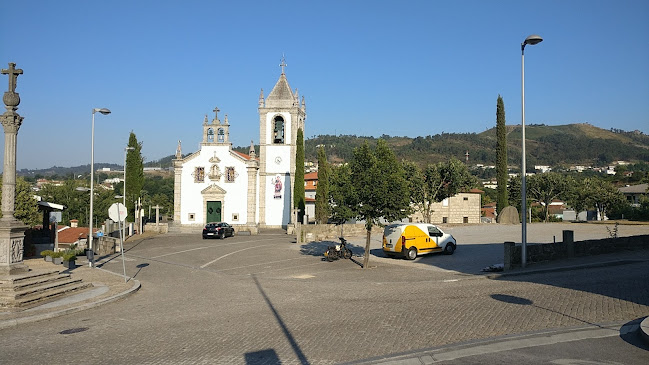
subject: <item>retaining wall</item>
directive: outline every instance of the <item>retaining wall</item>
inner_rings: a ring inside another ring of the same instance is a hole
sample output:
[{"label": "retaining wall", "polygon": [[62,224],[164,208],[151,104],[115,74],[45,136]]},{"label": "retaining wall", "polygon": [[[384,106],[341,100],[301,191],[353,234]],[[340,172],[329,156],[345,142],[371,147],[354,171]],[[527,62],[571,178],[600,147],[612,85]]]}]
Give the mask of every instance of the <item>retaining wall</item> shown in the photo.
[{"label": "retaining wall", "polygon": [[[624,237],[610,238],[595,240],[574,241],[574,232],[570,230],[563,230],[563,242],[538,244],[532,243],[526,244],[527,263],[535,263],[555,260],[573,257],[587,256],[631,250],[649,249],[649,235],[632,236]],[[504,270],[521,267],[522,251],[521,244],[516,244],[513,242],[504,242]]]}]

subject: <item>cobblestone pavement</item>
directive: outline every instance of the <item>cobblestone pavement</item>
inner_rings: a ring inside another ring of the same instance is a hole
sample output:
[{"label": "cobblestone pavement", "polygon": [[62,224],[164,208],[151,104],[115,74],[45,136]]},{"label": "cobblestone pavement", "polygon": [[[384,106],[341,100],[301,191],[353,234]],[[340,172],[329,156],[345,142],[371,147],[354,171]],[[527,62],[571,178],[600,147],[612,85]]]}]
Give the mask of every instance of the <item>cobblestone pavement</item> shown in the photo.
[{"label": "cobblestone pavement", "polygon": [[[59,364],[75,362],[102,364],[333,364],[396,354],[471,340],[544,330],[632,320],[649,314],[649,266],[646,261],[617,266],[489,279],[479,273],[480,262],[474,270],[455,270],[451,267],[440,268],[434,264],[456,256],[438,256],[418,259],[416,263],[373,257],[370,262],[373,267],[365,270],[352,260],[322,261],[322,254],[327,243],[296,244],[286,235],[237,236],[223,240],[202,240],[199,235],[178,235],[168,234],[133,242],[127,245],[127,274],[142,282],[142,288],[136,293],[116,302],[74,314],[0,330],[0,362],[16,364]],[[103,268],[119,273],[122,269],[121,260],[103,261]]]}]

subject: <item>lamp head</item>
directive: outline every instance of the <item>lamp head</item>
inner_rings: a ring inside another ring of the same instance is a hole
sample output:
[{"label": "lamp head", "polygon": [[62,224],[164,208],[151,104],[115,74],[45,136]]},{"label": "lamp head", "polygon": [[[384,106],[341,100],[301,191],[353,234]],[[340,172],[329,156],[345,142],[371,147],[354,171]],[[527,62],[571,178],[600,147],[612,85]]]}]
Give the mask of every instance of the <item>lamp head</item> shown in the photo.
[{"label": "lamp head", "polygon": [[104,115],[110,114],[112,112],[109,109],[105,108],[94,108],[93,111],[93,115],[95,112],[99,112]]},{"label": "lamp head", "polygon": [[538,35],[529,35],[525,40],[523,44],[525,45],[529,44],[531,45],[535,45],[543,41],[543,38]]}]

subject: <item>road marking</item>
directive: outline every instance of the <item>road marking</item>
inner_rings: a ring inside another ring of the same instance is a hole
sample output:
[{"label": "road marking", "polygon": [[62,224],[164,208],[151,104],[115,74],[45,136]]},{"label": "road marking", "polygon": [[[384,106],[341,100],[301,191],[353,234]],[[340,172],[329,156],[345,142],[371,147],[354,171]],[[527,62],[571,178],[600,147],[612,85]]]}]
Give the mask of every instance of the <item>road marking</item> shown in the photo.
[{"label": "road marking", "polygon": [[213,246],[207,246],[190,249],[173,252],[151,257],[151,259],[155,259],[168,256],[174,255],[176,254],[189,252],[199,250],[211,248],[220,247],[239,244],[255,242],[274,240],[275,239],[264,239],[260,240],[242,241],[227,243],[225,243]]},{"label": "road marking", "polygon": [[445,283],[452,282],[457,282],[460,280],[458,279],[447,279],[442,281]]},{"label": "road marking", "polygon": [[306,257],[301,257],[288,259],[266,262],[254,264],[245,265],[232,268],[222,269],[218,270],[214,270],[217,272],[221,272],[240,269],[256,266],[265,265],[269,264],[282,262],[302,259],[309,258],[308,256],[304,256]]},{"label": "road marking", "polygon": [[292,276],[292,278],[301,279],[306,279],[315,278],[315,276],[314,275],[306,274],[301,274],[303,275],[298,275]]},{"label": "road marking", "polygon": [[155,259],[168,256],[177,254],[182,253],[194,251],[209,248],[214,246],[205,246],[207,247],[202,247],[190,249],[174,252],[156,256],[150,257],[153,259]]},{"label": "road marking", "polygon": [[230,253],[226,254],[215,259],[199,267],[202,269],[224,258],[233,254],[241,252],[247,250],[261,247],[268,246],[266,245],[260,245],[262,246],[257,246],[244,248]]}]

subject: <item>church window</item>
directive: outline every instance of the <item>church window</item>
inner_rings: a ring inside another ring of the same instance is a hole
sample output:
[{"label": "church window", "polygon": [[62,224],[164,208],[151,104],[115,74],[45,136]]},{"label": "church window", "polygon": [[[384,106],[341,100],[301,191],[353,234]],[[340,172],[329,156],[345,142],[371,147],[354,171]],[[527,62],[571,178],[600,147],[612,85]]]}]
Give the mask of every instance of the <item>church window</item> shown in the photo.
[{"label": "church window", "polygon": [[233,213],[232,216],[232,220],[234,221],[238,221],[239,219],[239,214],[237,213]]},{"label": "church window", "polygon": [[236,177],[235,167],[226,167],[226,182],[234,182]]},{"label": "church window", "polygon": [[225,141],[225,135],[224,130],[223,128],[219,128],[217,134],[217,142],[222,143]]},{"label": "church window", "polygon": [[212,128],[209,128],[207,131],[207,142],[214,142],[214,132]]},{"label": "church window", "polygon": [[205,174],[204,167],[196,167],[195,169],[194,176],[194,180],[196,183],[203,182],[204,182],[205,178]]},{"label": "church window", "polygon": [[284,120],[281,116],[277,116],[274,118],[273,125],[273,143],[276,144],[283,144],[284,142],[285,131]]},{"label": "church window", "polygon": [[195,219],[195,214],[193,213],[189,213],[188,217],[190,221],[194,221]]}]

